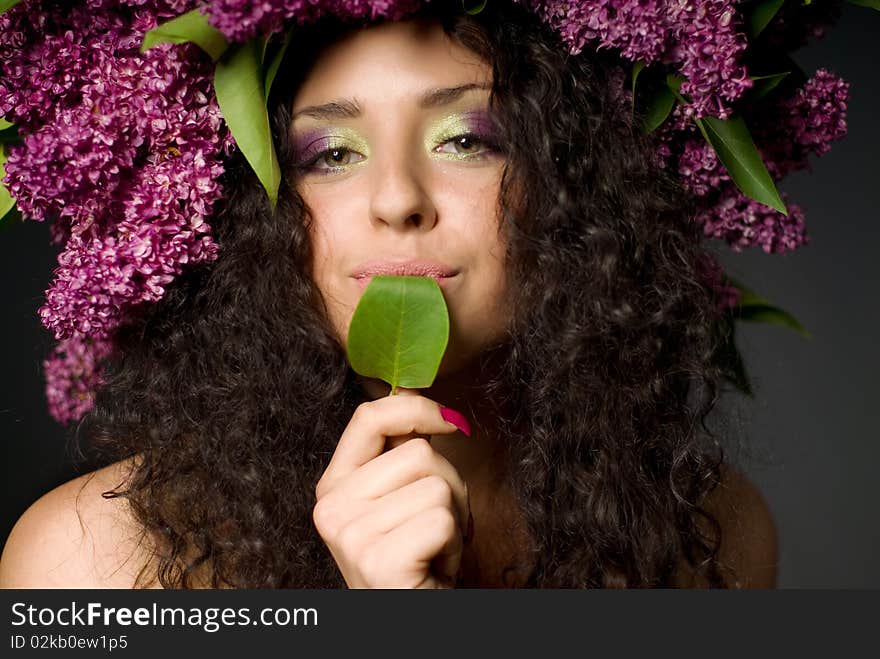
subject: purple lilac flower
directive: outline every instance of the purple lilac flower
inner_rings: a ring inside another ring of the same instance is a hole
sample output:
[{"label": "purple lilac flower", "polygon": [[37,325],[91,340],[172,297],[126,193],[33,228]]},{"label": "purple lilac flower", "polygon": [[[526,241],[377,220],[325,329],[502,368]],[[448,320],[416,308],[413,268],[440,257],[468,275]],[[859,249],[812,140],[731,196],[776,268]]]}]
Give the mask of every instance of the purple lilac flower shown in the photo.
[{"label": "purple lilac flower", "polygon": [[697,264],[697,274],[709,287],[715,295],[717,305],[716,310],[722,313],[738,304],[741,294],[738,288],[727,283],[724,277],[724,272],[722,267],[715,257],[710,252],[705,252]]},{"label": "purple lilac flower", "polygon": [[322,2],[315,0],[201,0],[201,4],[211,23],[231,41],[242,42],[257,34],[267,36],[281,30],[288,19],[293,18],[300,24],[312,22],[325,15],[334,15],[355,19],[375,20],[381,18],[398,20],[417,10],[424,2],[420,0],[326,0]]},{"label": "purple lilac flower", "polygon": [[739,60],[747,45],[746,37],[739,29],[741,20],[735,10],[736,0],[707,0],[688,2],[673,0],[529,0],[524,3],[558,31],[573,53],[579,53],[588,45],[600,49],[610,48],[618,50],[624,58],[649,64],[657,62],[671,66],[686,78],[680,92],[691,100],[682,110],[686,117],[711,115],[727,119],[732,105],[752,84],[744,66]]},{"label": "purple lilac flower", "polygon": [[684,142],[683,150],[678,160],[678,174],[682,184],[694,194],[701,197],[705,197],[718,190],[722,183],[730,181],[730,175],[719,159],[713,148],[700,136]]},{"label": "purple lilac flower", "polygon": [[[665,165],[673,167],[684,187],[701,200],[700,221],[704,223],[708,235],[725,239],[736,250],[752,245],[760,246],[767,252],[784,252],[806,243],[803,226],[803,212],[796,206],[789,218],[755,202],[745,203],[745,197],[736,190],[728,173],[713,150],[696,130],[681,131],[670,121],[657,131],[657,156]],[[759,106],[754,116],[748,117],[756,144],[772,178],[777,181],[793,171],[809,168],[808,155],[812,153],[820,155],[828,151],[832,143],[846,135],[846,110],[850,85],[823,68],[819,71],[791,96],[772,104]]]},{"label": "purple lilac flower", "polygon": [[819,69],[793,96],[757,109],[753,122],[753,136],[773,177],[779,179],[792,172],[809,168],[808,156],[813,153],[820,156],[830,150],[832,143],[843,138],[847,132],[846,115],[850,85],[826,69]]},{"label": "purple lilac flower", "polygon": [[632,61],[642,60],[648,62],[659,60],[667,48],[669,32],[668,19],[668,9],[666,0],[595,0],[588,2],[573,0],[550,0],[543,2],[526,2],[556,29],[574,54],[580,53],[589,42],[596,42],[597,48],[614,48],[619,50],[623,56]]},{"label": "purple lilac flower", "polygon": [[38,311],[43,323],[63,344],[46,363],[50,411],[62,424],[89,407],[84,391],[99,381],[83,364],[96,364],[125,312],[135,304],[157,301],[186,264],[216,259],[218,250],[206,221],[221,192],[217,179],[223,171],[220,156],[233,146],[212,92],[210,61],[191,45],[163,45],[139,54],[143,33],[165,19],[194,7],[194,1],[88,0],[71,8],[66,2],[24,2],[0,16],[0,110],[18,125],[23,143],[10,147],[5,180],[25,218],[40,221],[52,218],[51,241],[63,247],[45,303]]},{"label": "purple lilac flower", "polygon": [[[219,187],[215,180],[222,172],[222,166],[208,161],[201,152],[188,152],[178,157],[170,158],[142,168],[138,185],[124,201],[124,217],[109,234],[97,236],[90,232],[72,236],[59,257],[53,286],[47,291],[47,301],[38,311],[46,327],[53,330],[59,340],[79,334],[108,338],[121,319],[121,311],[133,304],[158,301],[164,293],[164,286],[182,271],[183,264],[216,260],[218,247],[210,237],[205,219],[210,213],[209,199],[218,197]],[[194,196],[198,201],[187,209],[182,209],[178,201]]]},{"label": "purple lilac flower", "polygon": [[699,137],[686,141],[678,158],[678,173],[682,186],[701,200],[695,220],[702,225],[706,236],[722,239],[735,251],[740,251],[745,247],[758,246],[768,253],[779,253],[793,250],[807,242],[804,225],[802,209],[796,205],[787,206],[789,212],[787,216],[761,203],[746,197],[735,185],[710,145]]},{"label": "purple lilac flower", "polygon": [[45,392],[50,413],[60,424],[67,424],[80,418],[94,406],[94,392],[103,382],[103,373],[100,362],[111,354],[112,346],[110,342],[85,340],[78,338],[72,338],[56,345],[49,357],[42,362],[46,381]]},{"label": "purple lilac flower", "polygon": [[672,30],[674,43],[672,59],[679,64],[681,73],[685,78],[680,91],[692,101],[681,109],[686,116],[714,116],[725,119],[730,115],[730,104],[739,99],[753,84],[739,60],[747,46],[746,36],[738,30],[739,20],[735,10],[735,0],[705,0],[701,2],[671,2],[671,15],[678,18]]},{"label": "purple lilac flower", "polygon": [[821,155],[830,150],[832,142],[843,138],[847,134],[846,114],[850,85],[826,69],[818,69],[812,78],[790,99],[783,104],[793,138],[805,151]]},{"label": "purple lilac flower", "polygon": [[[18,126],[23,142],[10,148],[5,180],[26,219],[49,220],[52,242],[62,247],[55,276],[39,315],[61,343],[45,363],[50,411],[62,424],[79,417],[92,406],[90,392],[101,383],[99,364],[109,353],[114,330],[132,306],[156,301],[187,264],[212,261],[219,255],[208,221],[220,191],[221,157],[235,148],[212,93],[210,60],[193,45],[162,45],[140,55],[142,35],[159,22],[197,7],[207,12],[212,23],[234,41],[277,32],[292,18],[302,25],[327,14],[359,20],[400,20],[424,3],[413,0],[159,0],[27,0],[0,15],[0,113]],[[709,147],[698,139],[692,119],[709,114],[724,118],[751,83],[740,60],[746,45],[735,0],[518,0],[556,29],[573,54],[587,47],[617,50],[627,68],[633,61],[659,65],[686,78],[680,91],[689,98],[658,131],[657,164],[680,174],[684,185],[705,203],[698,217],[707,236],[722,238],[735,250],[754,244],[771,253],[789,250],[807,242],[801,209],[790,203],[788,218],[744,196],[735,187]],[[821,154],[846,132],[845,114],[848,84],[821,70],[798,94],[774,107],[776,115],[752,132],[774,178],[807,165],[808,153]],[[797,21],[785,6],[765,33],[766,41],[791,39]],[[722,306],[735,303],[736,290],[716,286]],[[828,12],[810,10],[816,18],[804,30],[816,35]],[[630,106],[625,75],[618,81],[620,106]]]},{"label": "purple lilac flower", "polygon": [[806,233],[802,208],[796,204],[789,202],[786,193],[780,193],[788,211],[788,216],[747,197],[731,185],[721,196],[716,204],[701,211],[696,218],[703,227],[706,237],[722,239],[735,251],[740,251],[746,247],[757,246],[769,254],[782,253],[796,249],[802,245],[809,243],[809,237]]}]

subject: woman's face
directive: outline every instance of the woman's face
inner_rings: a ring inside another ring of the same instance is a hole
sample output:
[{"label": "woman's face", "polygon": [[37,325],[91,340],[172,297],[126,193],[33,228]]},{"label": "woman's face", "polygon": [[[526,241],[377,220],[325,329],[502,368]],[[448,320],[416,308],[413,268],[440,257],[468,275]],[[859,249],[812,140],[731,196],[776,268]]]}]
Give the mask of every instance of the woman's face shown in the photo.
[{"label": "woman's face", "polygon": [[324,298],[341,345],[346,345],[350,321],[368,279],[358,280],[353,275],[362,263],[375,260],[399,262],[415,259],[442,262],[457,274],[440,282],[450,314],[450,340],[439,374],[452,374],[502,335],[506,320],[504,248],[498,226],[498,193],[505,157],[496,147],[488,111],[491,68],[471,51],[450,41],[438,23],[411,20],[378,24],[351,33],[321,51],[294,98],[292,132],[297,154],[297,187],[310,212],[314,278]]}]

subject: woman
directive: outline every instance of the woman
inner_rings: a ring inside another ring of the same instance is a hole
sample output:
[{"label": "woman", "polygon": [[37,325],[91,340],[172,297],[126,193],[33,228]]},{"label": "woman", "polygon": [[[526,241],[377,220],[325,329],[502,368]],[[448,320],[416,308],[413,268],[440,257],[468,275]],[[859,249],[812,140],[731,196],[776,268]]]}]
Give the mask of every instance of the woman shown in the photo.
[{"label": "woman", "polygon": [[[653,167],[648,148],[619,109],[611,62],[593,53],[567,57],[556,36],[516,4],[495,2],[475,18],[434,6],[409,19],[350,29],[329,19],[298,34],[269,100],[280,161],[287,176],[275,215],[243,157],[232,155],[224,181],[226,200],[212,225],[223,255],[213,264],[192,268],[120,332],[121,355],[83,428],[112,465],[52,490],[27,511],[11,534],[0,565],[0,584],[7,586],[202,587],[562,587],[773,586],[775,578],[775,529],[765,505],[751,484],[711,455],[698,431],[714,403],[720,376],[709,360],[718,339],[713,292],[701,277],[706,255],[682,194]],[[348,324],[375,261],[433,260],[447,302],[451,321],[449,344],[433,387],[389,397],[388,385],[354,375],[344,355]]]}]

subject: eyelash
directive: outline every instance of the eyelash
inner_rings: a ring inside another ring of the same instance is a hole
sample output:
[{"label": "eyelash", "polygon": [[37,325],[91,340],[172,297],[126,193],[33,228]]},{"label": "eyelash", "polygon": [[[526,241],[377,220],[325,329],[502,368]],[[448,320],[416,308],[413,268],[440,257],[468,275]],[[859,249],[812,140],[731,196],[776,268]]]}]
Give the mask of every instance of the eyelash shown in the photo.
[{"label": "eyelash", "polygon": [[[333,147],[321,151],[304,161],[294,166],[300,170],[321,175],[328,175],[342,171],[350,165],[330,167],[315,167],[313,166],[328,154],[337,151],[345,153],[354,151],[345,147]],[[490,141],[472,132],[466,132],[452,137],[439,144],[441,146],[454,141],[459,141],[465,138],[485,147],[482,151],[472,154],[457,154],[461,158],[477,160],[486,158],[488,153],[498,152],[498,146]]]}]

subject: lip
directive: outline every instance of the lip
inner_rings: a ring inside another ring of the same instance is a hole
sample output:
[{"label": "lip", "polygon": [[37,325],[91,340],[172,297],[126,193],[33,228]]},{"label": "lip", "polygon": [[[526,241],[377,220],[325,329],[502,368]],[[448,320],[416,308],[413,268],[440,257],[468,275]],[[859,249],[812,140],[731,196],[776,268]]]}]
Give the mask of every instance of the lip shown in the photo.
[{"label": "lip", "polygon": [[438,261],[421,259],[403,260],[390,260],[389,259],[366,261],[356,267],[351,276],[356,279],[368,278],[374,275],[398,275],[429,276],[437,279],[450,278],[456,275],[458,271],[444,263]]},{"label": "lip", "polygon": [[[360,277],[353,277],[358,286],[363,290],[368,286],[370,282],[376,275],[375,274],[371,274]],[[433,278],[441,288],[445,289],[449,284],[451,282],[455,280],[456,275],[452,275],[448,277],[440,277],[434,276]],[[419,275],[423,277],[432,276],[430,275]],[[382,273],[375,273],[380,274]]]}]

